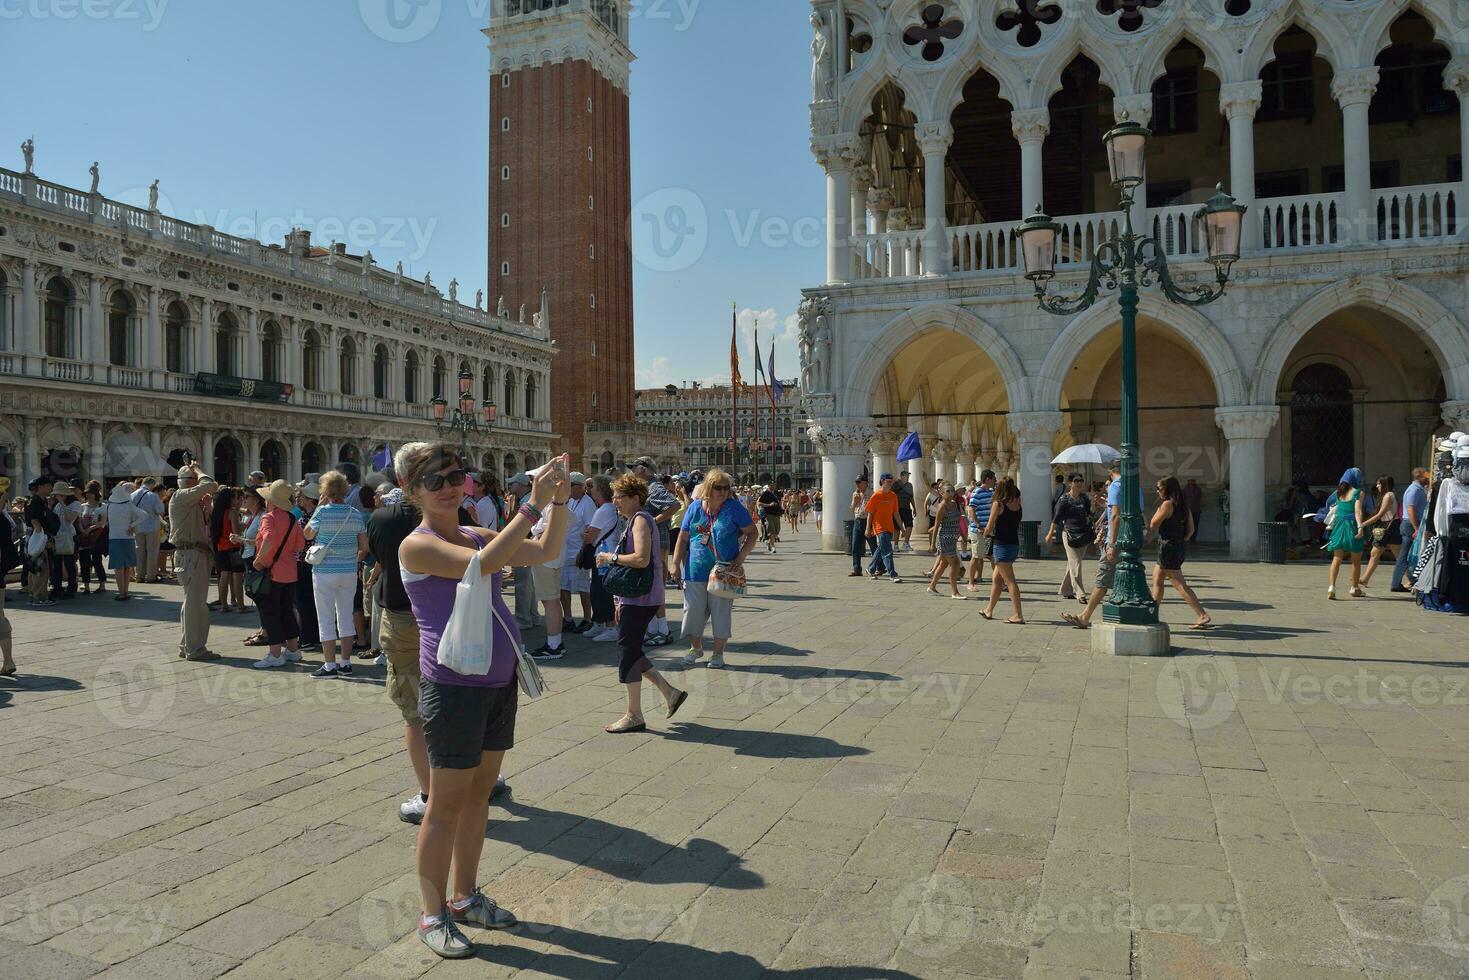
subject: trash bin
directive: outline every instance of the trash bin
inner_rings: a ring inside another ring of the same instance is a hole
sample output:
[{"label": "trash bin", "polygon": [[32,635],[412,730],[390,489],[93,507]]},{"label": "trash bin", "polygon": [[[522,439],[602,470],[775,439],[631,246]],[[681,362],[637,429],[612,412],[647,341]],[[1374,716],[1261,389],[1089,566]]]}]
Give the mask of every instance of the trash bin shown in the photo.
[{"label": "trash bin", "polygon": [[1020,556],[1026,559],[1040,559],[1039,533],[1040,521],[1022,521],[1019,526],[1019,534]]},{"label": "trash bin", "polygon": [[1286,553],[1289,524],[1274,522],[1261,522],[1259,526],[1259,561],[1263,563],[1282,564],[1286,563]]}]

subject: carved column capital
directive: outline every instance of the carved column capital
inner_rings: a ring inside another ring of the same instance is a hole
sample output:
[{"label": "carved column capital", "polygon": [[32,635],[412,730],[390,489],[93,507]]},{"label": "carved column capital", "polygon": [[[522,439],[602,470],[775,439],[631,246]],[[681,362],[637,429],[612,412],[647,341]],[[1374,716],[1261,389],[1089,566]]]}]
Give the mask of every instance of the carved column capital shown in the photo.
[{"label": "carved column capital", "polygon": [[858,419],[822,418],[813,421],[806,432],[822,456],[847,455],[865,455],[868,450],[868,445],[875,436],[875,429],[869,422]]},{"label": "carved column capital", "polygon": [[1017,444],[1051,443],[1063,424],[1063,415],[1059,412],[1041,412],[1010,413],[1006,418],[1010,431],[1015,435]]},{"label": "carved column capital", "polygon": [[1332,95],[1343,108],[1352,105],[1369,105],[1376,90],[1379,80],[1379,68],[1374,67],[1347,69],[1335,73],[1331,87]]},{"label": "carved column capital", "polygon": [[1280,415],[1279,406],[1232,406],[1216,408],[1215,417],[1216,423],[1229,441],[1240,439],[1263,439],[1267,437],[1278,422]]},{"label": "carved column capital", "polygon": [[1262,102],[1263,85],[1260,79],[1246,81],[1229,83],[1221,87],[1219,98],[1220,111],[1227,118],[1253,119]]},{"label": "carved column capital", "polygon": [[838,135],[818,137],[811,140],[811,150],[819,165],[830,173],[843,170],[848,170],[865,160],[865,146],[860,136],[856,134],[836,134]]},{"label": "carved column capital", "polygon": [[1469,97],[1469,56],[1460,55],[1451,59],[1445,67],[1443,74],[1443,87],[1447,90],[1455,92],[1461,98]]},{"label": "carved column capital", "polygon": [[1153,98],[1151,93],[1142,93],[1114,97],[1113,105],[1114,111],[1114,117],[1119,123],[1125,118],[1146,127],[1150,122],[1153,109]]},{"label": "carved column capital", "polygon": [[1050,116],[1048,107],[1018,109],[1011,112],[1012,133],[1020,143],[1028,142],[1043,141],[1050,129]]},{"label": "carved column capital", "polygon": [[925,156],[937,153],[946,153],[954,138],[954,131],[952,125],[946,121],[931,121],[917,124],[915,131],[915,138]]}]

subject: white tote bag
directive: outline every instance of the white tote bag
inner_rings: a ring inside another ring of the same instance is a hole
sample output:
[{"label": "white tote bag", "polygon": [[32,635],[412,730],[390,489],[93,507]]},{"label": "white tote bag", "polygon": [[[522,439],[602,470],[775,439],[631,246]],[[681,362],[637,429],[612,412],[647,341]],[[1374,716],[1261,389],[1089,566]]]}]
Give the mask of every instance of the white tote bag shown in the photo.
[{"label": "white tote bag", "polygon": [[437,663],[457,673],[468,676],[489,674],[492,662],[494,636],[491,578],[481,574],[480,561],[476,552],[456,588],[454,607],[442,635],[437,652]]},{"label": "white tote bag", "polygon": [[42,532],[33,530],[27,539],[26,553],[28,557],[37,558],[45,552],[47,543],[47,536]]}]

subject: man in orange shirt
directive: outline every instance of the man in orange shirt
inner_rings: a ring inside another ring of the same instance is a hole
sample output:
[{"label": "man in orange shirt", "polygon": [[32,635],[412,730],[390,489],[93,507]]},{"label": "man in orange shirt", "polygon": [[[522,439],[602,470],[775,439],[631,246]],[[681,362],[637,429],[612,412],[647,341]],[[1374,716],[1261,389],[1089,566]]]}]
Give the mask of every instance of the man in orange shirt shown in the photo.
[{"label": "man in orange shirt", "polygon": [[893,489],[893,475],[885,472],[880,478],[878,490],[873,493],[866,506],[868,537],[875,537],[877,543],[868,570],[871,577],[876,579],[885,567],[890,581],[901,582],[896,572],[893,551],[893,538],[897,528],[899,504],[897,495]]}]

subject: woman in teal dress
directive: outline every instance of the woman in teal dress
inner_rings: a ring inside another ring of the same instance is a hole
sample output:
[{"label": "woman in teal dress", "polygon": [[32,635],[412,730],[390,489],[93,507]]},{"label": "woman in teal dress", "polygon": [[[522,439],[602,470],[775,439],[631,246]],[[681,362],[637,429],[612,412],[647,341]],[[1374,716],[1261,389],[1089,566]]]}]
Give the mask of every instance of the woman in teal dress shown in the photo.
[{"label": "woman in teal dress", "polygon": [[1327,548],[1332,554],[1327,597],[1331,601],[1337,598],[1335,589],[1338,573],[1344,558],[1349,556],[1352,564],[1352,587],[1350,593],[1354,598],[1366,595],[1360,587],[1361,563],[1364,539],[1361,529],[1362,519],[1362,471],[1354,466],[1342,475],[1336,494],[1328,504],[1328,508],[1334,515]]}]

